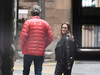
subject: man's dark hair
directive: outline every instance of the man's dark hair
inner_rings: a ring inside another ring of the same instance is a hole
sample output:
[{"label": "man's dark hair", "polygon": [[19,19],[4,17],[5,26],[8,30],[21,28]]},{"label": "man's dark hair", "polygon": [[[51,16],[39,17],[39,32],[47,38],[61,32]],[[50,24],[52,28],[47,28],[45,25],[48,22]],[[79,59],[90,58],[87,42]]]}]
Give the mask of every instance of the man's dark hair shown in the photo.
[{"label": "man's dark hair", "polygon": [[32,17],[33,16],[39,16],[39,15],[41,11],[41,7],[37,5],[34,5],[31,10]]}]

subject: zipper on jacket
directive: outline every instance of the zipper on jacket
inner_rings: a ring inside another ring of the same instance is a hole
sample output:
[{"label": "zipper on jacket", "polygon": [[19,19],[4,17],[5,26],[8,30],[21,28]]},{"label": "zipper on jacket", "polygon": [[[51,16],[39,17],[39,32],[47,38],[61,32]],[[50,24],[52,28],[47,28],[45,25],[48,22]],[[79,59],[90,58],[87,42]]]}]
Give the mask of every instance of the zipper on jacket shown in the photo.
[{"label": "zipper on jacket", "polygon": [[27,49],[26,50],[27,52]]}]

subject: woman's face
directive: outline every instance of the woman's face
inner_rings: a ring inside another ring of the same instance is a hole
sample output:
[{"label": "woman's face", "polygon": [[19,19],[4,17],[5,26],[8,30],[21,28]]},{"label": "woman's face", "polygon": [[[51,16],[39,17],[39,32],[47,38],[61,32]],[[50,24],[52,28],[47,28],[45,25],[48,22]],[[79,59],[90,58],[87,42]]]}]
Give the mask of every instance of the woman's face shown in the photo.
[{"label": "woman's face", "polygon": [[63,24],[61,28],[61,31],[64,36],[66,34],[68,30],[68,26],[65,24]]}]

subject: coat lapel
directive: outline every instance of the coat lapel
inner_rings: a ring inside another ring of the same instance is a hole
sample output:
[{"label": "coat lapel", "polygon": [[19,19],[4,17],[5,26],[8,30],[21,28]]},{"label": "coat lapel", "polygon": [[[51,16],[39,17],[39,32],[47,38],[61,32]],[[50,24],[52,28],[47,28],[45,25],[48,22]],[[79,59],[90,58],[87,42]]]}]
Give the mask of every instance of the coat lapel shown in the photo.
[{"label": "coat lapel", "polygon": [[63,39],[59,40],[56,46],[56,48],[61,47],[62,46],[64,42],[64,38],[61,38]]}]

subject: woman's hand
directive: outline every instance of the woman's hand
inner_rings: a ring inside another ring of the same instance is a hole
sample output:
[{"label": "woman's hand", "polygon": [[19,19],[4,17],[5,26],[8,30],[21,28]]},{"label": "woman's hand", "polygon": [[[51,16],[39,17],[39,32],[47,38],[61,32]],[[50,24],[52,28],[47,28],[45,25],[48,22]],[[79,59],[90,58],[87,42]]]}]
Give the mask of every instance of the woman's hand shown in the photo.
[{"label": "woman's hand", "polygon": [[69,67],[68,65],[68,70],[71,69],[70,65]]}]

